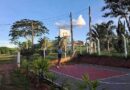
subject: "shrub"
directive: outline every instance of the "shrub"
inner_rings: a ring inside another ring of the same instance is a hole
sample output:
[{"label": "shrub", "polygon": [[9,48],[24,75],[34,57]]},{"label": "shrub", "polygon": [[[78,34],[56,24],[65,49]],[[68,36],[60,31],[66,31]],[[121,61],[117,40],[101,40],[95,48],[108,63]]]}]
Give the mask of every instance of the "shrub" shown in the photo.
[{"label": "shrub", "polygon": [[83,83],[79,85],[79,90],[87,90],[85,89],[90,90],[96,90],[99,85],[99,82],[96,80],[92,81],[90,80],[88,75],[86,74],[84,74],[82,78],[83,82]]},{"label": "shrub", "polygon": [[48,73],[49,65],[48,60],[46,59],[44,59],[40,57],[41,58],[35,59],[32,63],[32,68],[36,74],[42,73],[43,74],[44,72],[44,75],[47,71]]}]

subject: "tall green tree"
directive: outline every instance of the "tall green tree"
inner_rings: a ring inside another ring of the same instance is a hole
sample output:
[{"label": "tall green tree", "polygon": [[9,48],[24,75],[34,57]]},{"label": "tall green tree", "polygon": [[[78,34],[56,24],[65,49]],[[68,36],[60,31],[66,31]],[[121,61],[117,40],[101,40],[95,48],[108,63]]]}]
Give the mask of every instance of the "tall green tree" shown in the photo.
[{"label": "tall green tree", "polygon": [[42,51],[43,49],[43,53],[42,54],[44,55],[44,59],[46,55],[46,50],[51,47],[51,43],[49,42],[49,38],[48,38],[44,36],[44,37],[39,40],[40,45],[41,49]]},{"label": "tall green tree", "polygon": [[43,34],[48,33],[49,30],[47,29],[41,21],[32,20],[28,19],[22,19],[22,20],[14,22],[12,26],[11,27],[11,31],[10,29],[9,36],[12,38],[10,39],[11,41],[12,42],[16,44],[18,44],[19,43],[21,39],[19,38],[23,38],[27,40],[25,41],[27,41],[31,40],[32,44],[33,47],[34,41],[34,37],[41,36]]},{"label": "tall green tree", "polygon": [[115,48],[118,52],[123,52],[124,50],[124,38],[128,39],[126,38],[128,38],[128,33],[126,29],[125,28],[125,21],[124,24],[122,23],[120,19],[118,21],[118,26],[116,31],[117,33],[117,43],[114,45],[116,45]]},{"label": "tall green tree", "polygon": [[96,46],[98,50],[97,49],[99,56],[100,54],[100,45],[99,34],[98,34],[96,26],[93,26],[91,34],[92,38],[93,41],[98,43],[97,44]]},{"label": "tall green tree", "polygon": [[110,43],[114,37],[115,35],[113,31],[115,28],[114,24],[113,26],[113,21],[107,21],[109,22],[104,22],[100,24],[97,24],[93,25],[92,30],[92,36],[95,41],[97,37],[100,41],[101,47],[102,49],[107,48],[108,51],[110,51],[110,44],[112,47],[112,43]]},{"label": "tall green tree", "polygon": [[[106,28],[107,32],[106,34],[107,48],[107,49],[110,54],[110,42],[112,42],[112,38],[113,39],[115,35],[113,31],[115,28],[116,30],[116,26],[113,25],[113,21],[108,21],[108,22],[104,24]],[[112,43],[111,44],[112,46]]]},{"label": "tall green tree", "polygon": [[102,11],[106,11],[103,16],[106,17],[110,17],[108,16],[113,17],[124,18],[127,24],[127,26],[130,33],[130,0],[104,0],[106,5],[102,8]]}]

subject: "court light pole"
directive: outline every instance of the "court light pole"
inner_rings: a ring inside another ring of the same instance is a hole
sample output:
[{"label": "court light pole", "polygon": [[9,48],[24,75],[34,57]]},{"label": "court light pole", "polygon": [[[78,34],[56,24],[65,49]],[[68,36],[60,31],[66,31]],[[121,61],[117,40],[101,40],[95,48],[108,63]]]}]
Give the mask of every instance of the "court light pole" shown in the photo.
[{"label": "court light pole", "polygon": [[92,29],[91,24],[91,7],[89,5],[89,35],[90,39],[89,52],[90,54],[93,53],[91,45],[92,43],[92,34],[91,27]]},{"label": "court light pole", "polygon": [[71,45],[72,55],[74,52],[74,46],[73,43],[74,45],[73,34],[73,26],[72,17],[72,13],[70,11],[70,25],[71,37]]}]

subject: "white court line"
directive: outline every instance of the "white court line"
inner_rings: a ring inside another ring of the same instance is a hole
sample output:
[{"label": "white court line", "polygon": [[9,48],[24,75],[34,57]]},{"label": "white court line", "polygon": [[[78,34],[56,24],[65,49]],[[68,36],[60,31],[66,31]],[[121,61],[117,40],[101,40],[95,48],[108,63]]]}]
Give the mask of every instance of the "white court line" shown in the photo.
[{"label": "white court line", "polygon": [[119,85],[120,84],[125,85],[129,85],[130,83],[123,83],[113,82],[109,82],[99,81],[100,83],[107,84],[114,84]]},{"label": "white court line", "polygon": [[95,66],[91,65],[91,67],[93,67],[97,69],[98,70],[103,70],[107,71],[105,70],[115,72],[126,73],[126,72],[118,70],[116,67],[114,68],[115,67],[111,68],[108,66],[97,66],[99,65]]},{"label": "white court line", "polygon": [[114,78],[118,78],[126,75],[130,75],[128,73],[127,74],[119,75],[117,75],[105,78],[99,79],[100,80],[104,80]]},{"label": "white court line", "polygon": [[[104,68],[97,66],[90,65],[90,67],[91,67],[95,68],[95,66],[97,70],[102,70],[114,72],[127,73],[125,74],[112,76],[110,78],[110,76],[106,78],[99,79],[99,80],[103,80],[108,79],[121,77],[126,75],[130,75],[130,73],[128,73],[121,71],[117,70],[109,69],[109,66],[108,68]],[[89,67],[88,65],[87,69]],[[76,63],[76,65],[77,65],[77,64]],[[82,66],[82,65],[81,64],[81,66]],[[98,69],[98,67],[99,67],[99,68]]]},{"label": "white court line", "polygon": [[[49,70],[55,73],[69,77],[70,77],[77,80],[84,81],[82,79],[69,75],[56,71],[52,70]],[[118,83],[114,82],[116,83],[110,82],[99,81],[100,83],[107,84],[114,84],[118,85],[123,84],[121,85],[126,85],[130,84],[130,83]],[[121,77],[121,75],[119,76],[117,77]],[[101,80],[103,79],[98,79]],[[124,75],[122,75],[122,76],[123,76]],[[107,78],[106,77],[106,79],[107,79]]]},{"label": "white court line", "polygon": [[82,81],[82,79],[69,75],[56,71],[52,70],[49,70],[55,73],[61,74],[65,76],[72,77],[70,78],[76,79]]}]

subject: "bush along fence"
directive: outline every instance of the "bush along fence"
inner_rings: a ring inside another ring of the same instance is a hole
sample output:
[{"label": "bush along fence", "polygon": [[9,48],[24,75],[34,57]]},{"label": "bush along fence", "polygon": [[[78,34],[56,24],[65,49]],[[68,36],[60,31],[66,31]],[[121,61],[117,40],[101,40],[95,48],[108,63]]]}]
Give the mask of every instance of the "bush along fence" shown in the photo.
[{"label": "bush along fence", "polygon": [[50,64],[49,63],[47,59],[44,59],[40,57],[41,58],[38,58],[32,61],[22,60],[21,66],[20,69],[21,73],[28,77],[30,80],[35,86],[36,87],[40,87],[42,86],[47,88],[47,90],[53,90],[50,88],[56,88],[60,90],[64,90],[63,89],[61,86],[54,82],[55,79],[56,81],[56,76],[49,71]]},{"label": "bush along fence", "polygon": [[[68,84],[70,83],[65,83],[63,82],[59,84],[55,82],[58,78],[55,74],[49,71],[49,69],[51,66],[51,65],[48,61],[47,59],[44,59],[40,57],[36,59],[35,57],[35,59],[31,61],[29,60],[30,61],[26,60],[22,60],[21,65],[21,67],[19,69],[21,74],[22,74],[27,77],[30,81],[35,87],[36,88],[40,88],[38,87],[43,88],[49,90],[72,90],[71,87],[72,86]],[[97,88],[99,84],[98,85],[98,81],[90,81],[88,76],[86,75],[88,74],[84,75],[83,76],[83,83],[78,84],[81,85],[77,87],[79,87],[79,90],[85,90],[85,88],[88,88],[90,90],[96,90],[96,88]]]}]

